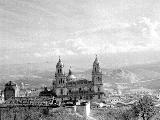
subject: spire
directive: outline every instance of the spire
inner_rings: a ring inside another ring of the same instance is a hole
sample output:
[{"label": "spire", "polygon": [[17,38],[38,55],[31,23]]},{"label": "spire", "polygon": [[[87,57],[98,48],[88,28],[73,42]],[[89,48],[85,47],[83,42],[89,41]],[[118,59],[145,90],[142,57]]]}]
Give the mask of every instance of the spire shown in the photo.
[{"label": "spire", "polygon": [[59,62],[61,62],[61,57],[59,55]]},{"label": "spire", "polygon": [[61,60],[60,56],[59,55],[59,60],[56,66],[57,67],[64,67],[64,66]]},{"label": "spire", "polygon": [[96,62],[98,60],[97,55],[96,53]]},{"label": "spire", "polygon": [[99,63],[98,60],[97,55],[96,53],[96,57],[94,63],[94,64],[98,64]]}]

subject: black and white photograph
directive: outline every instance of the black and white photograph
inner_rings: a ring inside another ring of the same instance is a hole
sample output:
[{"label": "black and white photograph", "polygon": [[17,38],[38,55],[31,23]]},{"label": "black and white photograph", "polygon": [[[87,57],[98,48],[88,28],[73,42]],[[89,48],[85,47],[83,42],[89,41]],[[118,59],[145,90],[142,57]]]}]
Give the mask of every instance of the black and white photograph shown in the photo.
[{"label": "black and white photograph", "polygon": [[160,0],[0,0],[0,120],[160,120]]}]

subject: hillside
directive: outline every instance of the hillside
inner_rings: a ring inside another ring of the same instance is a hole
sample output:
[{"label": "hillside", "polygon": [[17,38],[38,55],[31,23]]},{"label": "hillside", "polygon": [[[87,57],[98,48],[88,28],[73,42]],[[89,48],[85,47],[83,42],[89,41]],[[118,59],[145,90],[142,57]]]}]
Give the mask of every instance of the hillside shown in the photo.
[{"label": "hillside", "polygon": [[[114,87],[118,84],[119,85],[127,86],[129,87],[135,85],[135,86],[140,85],[149,88],[160,88],[160,64],[158,63],[153,63],[155,64],[136,65],[123,68],[111,69],[106,69],[104,68],[102,69],[103,73],[103,78],[104,86],[107,87]],[[1,84],[0,89],[2,89],[7,81],[12,80],[18,83],[19,84],[22,82],[26,83],[24,84],[29,84],[29,87],[40,87],[44,85],[51,86],[52,82],[53,79],[54,81],[54,77],[55,67],[50,63],[45,63],[43,64],[34,64],[14,65],[4,65],[0,66],[0,82]],[[76,66],[73,70],[73,73],[79,78],[86,78],[90,80],[91,80],[91,69],[86,70],[78,68],[77,70]],[[67,73],[68,69],[65,69],[66,73]]]}]

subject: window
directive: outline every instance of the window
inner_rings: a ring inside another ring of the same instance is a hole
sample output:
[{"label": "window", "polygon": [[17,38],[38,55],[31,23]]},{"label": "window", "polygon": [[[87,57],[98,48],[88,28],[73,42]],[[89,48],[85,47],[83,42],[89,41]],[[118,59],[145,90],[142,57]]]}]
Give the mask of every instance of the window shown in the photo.
[{"label": "window", "polygon": [[63,89],[61,89],[61,95],[63,95]]},{"label": "window", "polygon": [[80,99],[82,99],[82,96],[80,96]]},{"label": "window", "polygon": [[92,96],[90,96],[90,99],[92,99]]},{"label": "window", "polygon": [[91,87],[89,90],[90,91],[92,91]]},{"label": "window", "polygon": [[100,90],[100,88],[98,88],[98,93]]},{"label": "window", "polygon": [[101,79],[100,77],[97,78],[99,82]]},{"label": "window", "polygon": [[86,96],[87,101],[88,100],[88,96]]},{"label": "window", "polygon": [[100,95],[98,95],[98,99],[100,99]]},{"label": "window", "polygon": [[79,88],[79,92],[81,92],[81,88]]}]

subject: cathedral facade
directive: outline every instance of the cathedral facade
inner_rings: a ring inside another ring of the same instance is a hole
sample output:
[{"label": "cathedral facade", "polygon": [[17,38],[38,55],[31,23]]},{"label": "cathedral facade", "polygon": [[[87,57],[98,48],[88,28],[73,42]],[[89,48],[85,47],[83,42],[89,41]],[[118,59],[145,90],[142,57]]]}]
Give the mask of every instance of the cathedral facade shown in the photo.
[{"label": "cathedral facade", "polygon": [[64,100],[81,100],[81,99],[85,100],[102,101],[102,99],[104,95],[103,89],[102,76],[102,72],[100,68],[99,62],[97,56],[96,57],[93,63],[92,73],[92,80],[88,80],[83,78],[76,78],[73,73],[70,67],[68,74],[65,74],[64,71],[64,65],[61,59],[59,57],[59,60],[56,66],[55,79],[53,82],[53,90],[55,93],[58,99],[63,101]]}]

